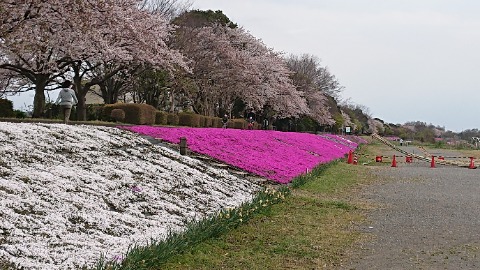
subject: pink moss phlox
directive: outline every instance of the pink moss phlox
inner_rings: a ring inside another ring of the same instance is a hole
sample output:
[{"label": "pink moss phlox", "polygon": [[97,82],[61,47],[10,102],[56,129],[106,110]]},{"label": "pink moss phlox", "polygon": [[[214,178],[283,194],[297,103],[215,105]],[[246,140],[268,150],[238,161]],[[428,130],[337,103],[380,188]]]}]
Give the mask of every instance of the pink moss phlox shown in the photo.
[{"label": "pink moss phlox", "polygon": [[133,192],[137,193],[142,191],[142,189],[140,187],[136,186],[132,186],[131,189]]},{"label": "pink moss phlox", "polygon": [[163,140],[172,143],[178,144],[181,137],[186,137],[188,148],[192,151],[210,156],[219,160],[250,172],[267,178],[279,183],[288,183],[295,177],[313,168],[322,163],[327,163],[333,160],[344,157],[351,149],[357,147],[356,143],[340,137],[336,138],[337,142],[313,134],[305,133],[283,132],[274,131],[209,128],[178,128],[143,126],[126,126],[121,128]]},{"label": "pink moss phlox", "polygon": [[396,136],[387,136],[385,137],[384,138],[391,141],[396,141],[400,140],[400,137]]}]

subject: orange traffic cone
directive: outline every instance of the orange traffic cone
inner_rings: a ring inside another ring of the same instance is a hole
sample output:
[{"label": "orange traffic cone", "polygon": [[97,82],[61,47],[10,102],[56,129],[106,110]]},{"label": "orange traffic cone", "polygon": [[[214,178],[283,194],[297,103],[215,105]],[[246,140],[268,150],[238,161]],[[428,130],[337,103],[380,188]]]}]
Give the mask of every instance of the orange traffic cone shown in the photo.
[{"label": "orange traffic cone", "polygon": [[435,156],[430,156],[432,157],[431,162],[431,168],[435,168]]},{"label": "orange traffic cone", "polygon": [[397,167],[396,158],[396,157],[394,154],[393,157],[391,167]]},{"label": "orange traffic cone", "polygon": [[352,150],[350,150],[348,156],[347,164],[348,162],[348,164],[352,164],[353,162]]},{"label": "orange traffic cone", "polygon": [[469,169],[476,169],[475,165],[474,164],[474,157],[470,157],[470,162]]}]

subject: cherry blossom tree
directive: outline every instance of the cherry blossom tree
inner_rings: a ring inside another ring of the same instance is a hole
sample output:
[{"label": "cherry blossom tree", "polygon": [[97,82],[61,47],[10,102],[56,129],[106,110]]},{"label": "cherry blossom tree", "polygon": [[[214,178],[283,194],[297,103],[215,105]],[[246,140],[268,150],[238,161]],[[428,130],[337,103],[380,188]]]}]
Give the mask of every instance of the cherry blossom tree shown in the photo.
[{"label": "cherry blossom tree", "polygon": [[322,67],[318,58],[311,55],[305,54],[300,56],[290,55],[286,60],[290,69],[295,73],[292,76],[294,83],[306,98],[309,110],[309,116],[322,125],[331,125],[335,124],[335,120],[329,110],[327,95],[336,97],[342,88],[335,77],[330,73],[326,67]]},{"label": "cherry blossom tree", "polygon": [[164,17],[170,20],[173,19],[183,13],[188,11],[192,5],[192,1],[186,0],[187,1],[177,0],[143,0],[140,5],[141,9],[149,11],[155,14],[160,14]]},{"label": "cherry blossom tree", "polygon": [[243,97],[246,103],[258,110],[262,110],[266,106],[274,110],[277,117],[296,117],[309,112],[305,97],[302,92],[298,91],[293,82],[290,78],[292,74],[283,58],[281,54],[266,46],[261,40],[257,39],[241,28],[236,28],[231,30],[230,38],[240,51],[242,62],[245,68],[243,74],[248,77],[244,79],[248,83],[244,89],[248,89]]},{"label": "cherry blossom tree", "polygon": [[34,110],[34,116],[38,117],[42,114],[45,107],[45,88],[66,71],[64,65],[59,65],[57,61],[65,48],[58,45],[59,41],[65,39],[60,37],[66,33],[69,25],[61,15],[63,8],[59,0],[54,3],[48,3],[45,1],[0,1],[0,14],[2,21],[0,28],[0,69],[6,70],[17,74],[18,79],[23,79],[27,80],[35,87]]},{"label": "cherry blossom tree", "polygon": [[[78,108],[80,120],[85,118],[85,95],[92,86],[100,83],[126,67],[136,63],[147,63],[170,70],[178,68],[187,68],[181,54],[168,48],[166,41],[173,29],[163,17],[139,9],[139,0],[106,0],[102,1],[50,0],[36,1],[32,0],[27,2],[5,1],[0,2],[0,9],[7,18],[1,26],[2,40],[0,44],[0,68],[13,71],[30,80],[35,86],[34,116],[40,116],[44,108],[46,87],[63,77],[73,76],[75,87],[79,101]],[[106,62],[116,62],[119,68],[101,76],[94,76],[90,69]],[[29,19],[18,22],[19,15],[29,13]],[[8,12],[4,10],[12,10],[12,16]]]},{"label": "cherry blossom tree", "polygon": [[231,111],[235,103],[240,100],[248,106],[257,110],[262,110],[264,106],[270,106],[273,110],[282,115],[294,115],[307,112],[305,100],[301,94],[296,89],[289,78],[290,72],[280,55],[264,45],[262,41],[254,37],[244,29],[238,27],[219,11],[192,11],[181,16],[176,22],[179,26],[174,45],[192,61],[193,78],[196,87],[189,94],[199,112],[208,115],[214,114],[216,107],[221,107],[227,111]]}]

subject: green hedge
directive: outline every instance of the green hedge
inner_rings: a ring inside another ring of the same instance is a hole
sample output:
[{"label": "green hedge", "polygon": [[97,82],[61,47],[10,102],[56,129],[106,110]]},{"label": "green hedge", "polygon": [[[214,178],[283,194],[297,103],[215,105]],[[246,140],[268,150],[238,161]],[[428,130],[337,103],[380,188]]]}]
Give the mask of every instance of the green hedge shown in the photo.
[{"label": "green hedge", "polygon": [[214,122],[214,117],[211,117],[205,116],[205,127],[215,127]]},{"label": "green hedge", "polygon": [[157,111],[156,113],[155,124],[160,125],[167,125],[168,121],[167,120],[168,113],[163,111]]},{"label": "green hedge", "polygon": [[146,124],[147,125],[154,125],[156,118],[156,110],[153,106],[145,104],[125,103],[118,103],[114,104],[108,104],[103,107],[103,114],[104,120],[111,120],[111,111],[115,109],[122,109],[125,113],[125,117],[124,122],[126,123],[140,125]]},{"label": "green hedge", "polygon": [[113,109],[110,116],[117,122],[124,122],[125,117],[125,113],[123,109]]},{"label": "green hedge", "polygon": [[181,126],[196,127],[200,127],[201,123],[201,116],[197,114],[189,113],[183,113],[183,112],[178,114],[179,119],[179,123],[177,123]]},{"label": "green hedge", "polygon": [[168,113],[167,116],[167,125],[171,125],[175,126],[179,125],[179,116],[175,114],[171,113]]},{"label": "green hedge", "polygon": [[213,117],[212,120],[212,127],[219,128],[221,128],[223,126],[222,119],[218,117]]},{"label": "green hedge", "polygon": [[13,102],[9,100],[0,98],[0,117],[11,117],[15,116],[15,114],[13,108]]},{"label": "green hedge", "polygon": [[243,119],[230,119],[230,121],[228,123],[228,128],[241,129],[246,129],[246,121]]},{"label": "green hedge", "polygon": [[102,111],[105,104],[87,104],[86,107],[86,116],[88,121],[91,121],[102,120],[103,116],[102,115]]}]

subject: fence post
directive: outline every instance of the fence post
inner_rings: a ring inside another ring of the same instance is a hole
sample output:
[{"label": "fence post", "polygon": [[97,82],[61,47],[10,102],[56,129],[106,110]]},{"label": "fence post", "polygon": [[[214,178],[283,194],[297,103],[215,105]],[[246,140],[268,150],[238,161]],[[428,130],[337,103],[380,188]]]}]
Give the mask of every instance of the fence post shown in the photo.
[{"label": "fence post", "polygon": [[180,154],[182,155],[186,155],[187,151],[187,142],[186,137],[181,137],[180,140]]}]

